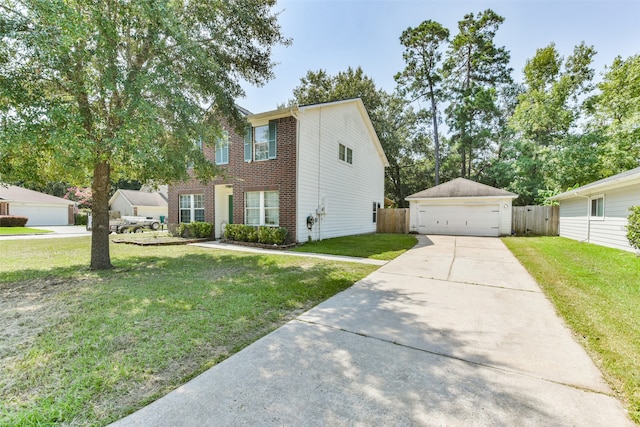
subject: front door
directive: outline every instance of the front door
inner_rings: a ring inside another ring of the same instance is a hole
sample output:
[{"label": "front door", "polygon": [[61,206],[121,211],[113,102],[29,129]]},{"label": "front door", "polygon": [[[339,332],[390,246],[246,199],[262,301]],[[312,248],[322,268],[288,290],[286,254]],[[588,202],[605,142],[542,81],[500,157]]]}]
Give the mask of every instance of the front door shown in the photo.
[{"label": "front door", "polygon": [[233,224],[233,194],[230,194],[228,197],[228,224]]}]

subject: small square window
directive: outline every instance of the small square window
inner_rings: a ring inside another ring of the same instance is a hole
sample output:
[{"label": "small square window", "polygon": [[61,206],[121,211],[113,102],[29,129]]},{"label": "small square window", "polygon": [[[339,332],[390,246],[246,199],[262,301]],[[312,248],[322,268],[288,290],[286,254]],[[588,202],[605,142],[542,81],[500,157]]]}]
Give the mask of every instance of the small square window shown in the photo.
[{"label": "small square window", "polygon": [[339,160],[344,161],[350,164],[352,164],[353,160],[353,149],[349,148],[342,144],[339,144],[339,151],[338,156]]}]

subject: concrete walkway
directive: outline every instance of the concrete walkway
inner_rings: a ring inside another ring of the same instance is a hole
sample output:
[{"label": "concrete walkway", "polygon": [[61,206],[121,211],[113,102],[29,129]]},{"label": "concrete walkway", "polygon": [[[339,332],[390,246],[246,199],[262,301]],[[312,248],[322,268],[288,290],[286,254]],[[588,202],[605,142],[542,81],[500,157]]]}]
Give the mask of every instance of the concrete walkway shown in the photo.
[{"label": "concrete walkway", "polygon": [[336,261],[347,262],[353,262],[372,265],[385,265],[388,261],[365,258],[354,257],[322,254],[303,252],[296,252],[258,248],[232,244],[222,243],[215,241],[209,241],[211,242],[194,243],[190,245],[215,249],[230,250],[242,252],[263,254],[278,255],[313,258]]},{"label": "concrete walkway", "polygon": [[247,426],[260,425],[321,426],[371,425],[582,426],[633,426],[619,401],[615,399],[591,360],[577,343],[534,281],[499,239],[463,237],[421,236],[419,245],[346,290],[314,308],[152,404],[113,425],[120,427],[137,426]]}]

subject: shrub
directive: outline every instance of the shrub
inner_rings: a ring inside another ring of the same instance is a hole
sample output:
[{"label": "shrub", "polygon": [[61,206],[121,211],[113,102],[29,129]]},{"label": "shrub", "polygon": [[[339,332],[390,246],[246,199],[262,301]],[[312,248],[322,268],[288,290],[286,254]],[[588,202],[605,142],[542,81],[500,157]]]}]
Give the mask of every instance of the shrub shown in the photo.
[{"label": "shrub", "polygon": [[213,224],[206,222],[194,222],[190,223],[182,223],[177,226],[174,232],[174,236],[178,236],[186,238],[207,238],[211,237],[213,230]]},{"label": "shrub", "polygon": [[628,209],[631,213],[628,218],[627,233],[627,238],[631,246],[637,250],[640,250],[640,206],[633,206]]},{"label": "shrub", "polygon": [[287,236],[288,232],[287,232],[286,228],[280,227],[276,228],[271,228],[271,229],[273,244],[281,245],[285,243]]},{"label": "shrub", "polygon": [[271,229],[268,227],[259,227],[257,230],[258,238],[258,242],[261,243],[270,245],[273,244],[273,241]]},{"label": "shrub", "polygon": [[0,215],[0,226],[7,227],[24,227],[28,221],[27,217],[7,215]]},{"label": "shrub", "polygon": [[287,232],[286,228],[282,228],[262,226],[258,227],[240,224],[230,224],[226,226],[224,235],[226,239],[237,241],[250,242],[257,242],[270,245],[276,244],[279,245],[283,244],[286,240]]},{"label": "shrub", "polygon": [[250,227],[247,237],[247,241],[256,243],[257,241],[258,243],[258,229],[255,227]]},{"label": "shrub", "polygon": [[85,225],[86,227],[88,220],[88,216],[84,213],[77,213],[75,214],[74,215],[74,224],[77,225]]}]

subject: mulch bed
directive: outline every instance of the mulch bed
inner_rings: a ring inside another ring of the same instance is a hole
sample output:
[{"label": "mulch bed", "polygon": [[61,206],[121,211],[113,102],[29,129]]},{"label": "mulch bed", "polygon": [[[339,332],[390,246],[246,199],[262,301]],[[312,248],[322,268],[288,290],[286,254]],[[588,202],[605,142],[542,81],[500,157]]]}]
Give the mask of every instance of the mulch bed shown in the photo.
[{"label": "mulch bed", "polygon": [[269,245],[260,243],[235,241],[231,240],[221,239],[219,243],[231,244],[241,246],[253,247],[258,248],[276,250],[284,250],[293,248],[298,245],[295,243],[284,245]]},{"label": "mulch bed", "polygon": [[197,243],[201,242],[210,241],[211,239],[206,238],[192,239],[188,239],[176,237],[156,237],[158,238],[124,239],[113,239],[112,242],[117,243],[132,244],[142,246],[152,246],[175,245],[184,245],[192,243]]}]

